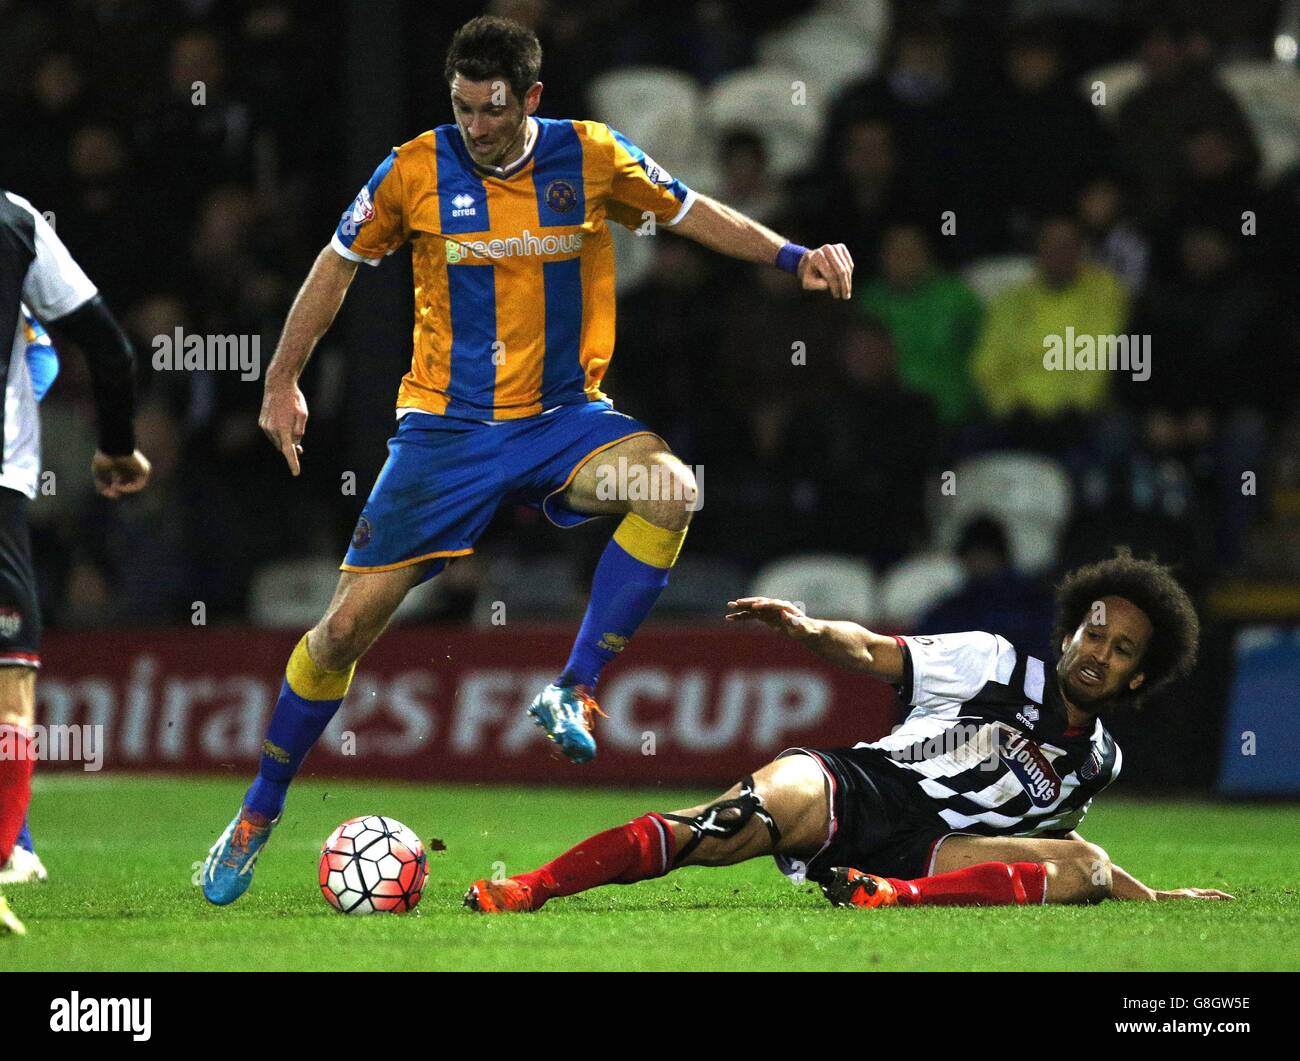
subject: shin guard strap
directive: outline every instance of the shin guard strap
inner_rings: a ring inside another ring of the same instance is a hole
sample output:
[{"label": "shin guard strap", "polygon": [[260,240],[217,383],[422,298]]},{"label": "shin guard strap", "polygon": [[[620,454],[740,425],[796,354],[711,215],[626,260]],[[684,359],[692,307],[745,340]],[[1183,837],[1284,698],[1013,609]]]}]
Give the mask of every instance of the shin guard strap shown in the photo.
[{"label": "shin guard strap", "polygon": [[741,782],[739,795],[708,805],[694,818],[671,814],[662,814],[662,818],[685,825],[691,830],[692,836],[675,854],[674,866],[682,863],[706,837],[727,839],[738,835],[753,817],[757,817],[767,828],[774,852],[779,848],[781,837],[779,828],[765,806],[761,796],[756,792],[753,778],[751,774]]}]

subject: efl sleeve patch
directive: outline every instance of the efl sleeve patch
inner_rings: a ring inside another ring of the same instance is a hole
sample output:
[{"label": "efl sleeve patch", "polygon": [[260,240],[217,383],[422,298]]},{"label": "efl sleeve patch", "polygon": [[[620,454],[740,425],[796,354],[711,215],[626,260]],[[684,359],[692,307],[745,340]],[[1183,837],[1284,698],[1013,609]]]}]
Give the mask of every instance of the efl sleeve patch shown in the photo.
[{"label": "efl sleeve patch", "polygon": [[659,224],[674,225],[689,210],[694,198],[694,193],[619,132],[610,129],[613,140],[613,169],[607,213],[610,218],[629,228],[638,229],[651,215]]},{"label": "efl sleeve patch", "polygon": [[405,210],[403,182],[400,168],[396,164],[398,154],[395,149],[377,168],[371,178],[344,212],[335,231],[331,244],[338,253],[350,260],[375,264],[402,246],[409,236]]}]

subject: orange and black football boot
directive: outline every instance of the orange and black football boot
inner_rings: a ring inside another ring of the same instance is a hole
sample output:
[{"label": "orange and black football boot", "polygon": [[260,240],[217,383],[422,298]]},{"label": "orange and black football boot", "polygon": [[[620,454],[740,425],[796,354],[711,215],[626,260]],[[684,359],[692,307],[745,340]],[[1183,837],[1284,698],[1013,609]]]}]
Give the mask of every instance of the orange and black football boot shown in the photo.
[{"label": "orange and black football boot", "polygon": [[897,891],[887,879],[852,868],[832,868],[830,879],[821,884],[824,895],[834,906],[866,908],[896,906],[899,902]]},{"label": "orange and black football boot", "polygon": [[464,904],[468,909],[483,913],[528,912],[532,910],[532,889],[527,885],[511,877],[501,881],[483,880],[476,881],[465,895]]}]

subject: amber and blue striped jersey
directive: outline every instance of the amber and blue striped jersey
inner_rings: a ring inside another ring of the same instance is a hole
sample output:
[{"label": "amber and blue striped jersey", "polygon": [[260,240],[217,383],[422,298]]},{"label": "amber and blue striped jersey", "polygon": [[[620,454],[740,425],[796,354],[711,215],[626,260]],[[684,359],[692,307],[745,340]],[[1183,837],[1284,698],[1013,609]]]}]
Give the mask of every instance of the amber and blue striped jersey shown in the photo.
[{"label": "amber and blue striped jersey", "polygon": [[615,323],[614,254],[608,219],[635,229],[647,223],[674,225],[691,207],[695,194],[619,133],[597,122],[530,118],[536,125],[530,148],[509,168],[490,175],[472,162],[456,124],[442,125],[392,150],[339,221],[331,246],[347,259],[375,264],[410,240],[412,244],[415,298],[412,364],[399,389],[397,408],[476,419],[507,420],[532,416],[554,407],[604,398],[599,388],[613,352]]}]

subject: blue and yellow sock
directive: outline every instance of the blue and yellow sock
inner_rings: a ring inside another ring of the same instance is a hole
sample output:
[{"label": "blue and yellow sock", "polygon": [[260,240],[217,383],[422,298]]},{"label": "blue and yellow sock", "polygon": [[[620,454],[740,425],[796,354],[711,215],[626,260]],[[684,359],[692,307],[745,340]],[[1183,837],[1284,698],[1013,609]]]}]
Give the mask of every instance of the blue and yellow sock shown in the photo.
[{"label": "blue and yellow sock", "polygon": [[556,684],[594,687],[604,666],[619,653],[651,610],[667,584],[670,570],[676,562],[686,534],[686,529],[675,531],[656,526],[630,512],[621,522],[599,560],[594,576],[589,603],[569,660]]},{"label": "blue and yellow sock", "polygon": [[270,819],[277,817],[283,809],[289,785],[310,750],[340,706],[352,681],[355,664],[342,671],[328,671],[318,666],[310,657],[305,634],[295,648],[287,664],[285,677],[262,748],[262,758],[258,776],[246,794],[244,804],[247,809]]}]

